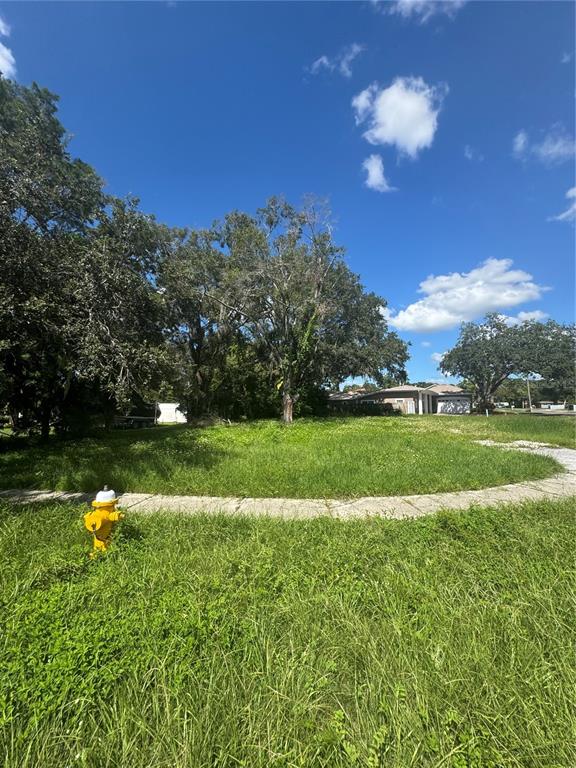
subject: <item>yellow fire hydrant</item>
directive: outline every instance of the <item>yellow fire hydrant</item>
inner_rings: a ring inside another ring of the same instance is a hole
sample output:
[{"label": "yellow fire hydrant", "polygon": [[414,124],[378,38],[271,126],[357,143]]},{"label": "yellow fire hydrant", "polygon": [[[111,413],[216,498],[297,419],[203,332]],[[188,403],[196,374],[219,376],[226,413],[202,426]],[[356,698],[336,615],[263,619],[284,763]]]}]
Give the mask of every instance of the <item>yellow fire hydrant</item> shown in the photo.
[{"label": "yellow fire hydrant", "polygon": [[116,510],[117,499],[114,490],[110,490],[106,485],[103,490],[98,492],[95,499],[92,503],[92,510],[84,515],[84,522],[85,526],[93,535],[93,549],[89,556],[93,558],[99,553],[105,553],[109,547],[111,534],[114,523],[124,518],[124,514]]}]

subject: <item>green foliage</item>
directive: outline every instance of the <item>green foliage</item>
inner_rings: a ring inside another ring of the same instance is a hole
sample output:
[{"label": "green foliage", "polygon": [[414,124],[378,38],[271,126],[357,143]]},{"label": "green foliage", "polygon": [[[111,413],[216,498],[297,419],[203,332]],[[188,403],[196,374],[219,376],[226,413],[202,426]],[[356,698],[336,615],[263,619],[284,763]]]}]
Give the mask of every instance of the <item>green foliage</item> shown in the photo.
[{"label": "green foliage", "polygon": [[514,326],[508,326],[501,316],[491,313],[481,324],[463,323],[457,344],[445,354],[440,364],[441,369],[446,373],[464,378],[474,384],[478,410],[482,412],[493,407],[494,395],[500,386],[512,375],[538,374],[549,381],[567,387],[574,387],[575,376],[574,363],[576,356],[576,327],[564,325],[551,321],[545,323],[529,322]]},{"label": "green foliage", "polygon": [[57,96],[33,84],[30,88],[0,79],[0,406],[8,410],[14,431],[39,431],[46,440],[53,426],[60,432],[79,431],[80,395],[86,394],[85,411],[92,417],[95,405],[102,405],[101,419],[86,418],[85,429],[94,421],[108,421],[110,405],[127,412],[138,396],[152,402],[165,393],[181,401],[189,419],[211,413],[230,418],[266,416],[278,409],[280,401],[274,390],[280,381],[286,416],[301,397],[300,413],[323,407],[318,390],[354,374],[381,377],[384,369],[402,375],[407,357],[406,345],[386,327],[381,311],[385,301],[366,291],[342,261],[342,249],[333,244],[329,223],[312,204],[299,211],[273,197],[255,218],[235,211],[208,230],[169,229],[138,210],[137,199],[120,200],[103,195],[102,182],[91,167],[68,154],[66,131],[57,118]]},{"label": "green foliage", "polygon": [[101,189],[102,183],[90,167],[69,156],[65,131],[56,116],[56,97],[35,85],[28,88],[0,79],[0,373],[0,403],[6,403],[15,430],[40,428],[45,439],[52,425],[64,432],[76,417],[82,392],[87,415],[96,403],[103,403],[102,415],[106,413],[108,402],[127,403],[133,391],[151,388],[158,373],[162,344],[161,302],[151,281],[167,239],[166,230],[137,211],[135,201],[106,200]]},{"label": "green foliage", "polygon": [[[370,392],[377,391],[382,388],[378,385],[371,382],[366,382],[366,381],[361,384],[349,384],[345,385],[342,389],[343,392]],[[386,387],[392,386],[398,382],[390,380],[385,382]]]},{"label": "green foliage", "polygon": [[551,458],[511,451],[501,451],[472,442],[483,437],[508,441],[521,438],[574,445],[574,420],[569,417],[540,418],[505,416],[495,418],[417,416],[397,418],[332,417],[325,419],[301,419],[290,430],[274,420],[203,428],[169,427],[95,435],[87,440],[55,441],[49,446],[16,446],[0,454],[0,487],[93,491],[108,483],[117,491],[224,496],[318,498],[352,498],[360,496],[428,493],[485,487],[550,476],[560,468]]},{"label": "green foliage", "polygon": [[[406,346],[395,334],[389,332],[381,311],[386,301],[366,292],[343,262],[343,249],[333,243],[328,216],[317,204],[308,203],[299,211],[280,199],[271,198],[255,218],[234,211],[208,231],[186,232],[161,266],[159,279],[170,310],[170,338],[180,362],[180,390],[190,416],[228,409],[221,393],[242,390],[245,383],[252,392],[258,391],[250,380],[254,371],[260,371],[260,387],[277,388],[282,394],[285,420],[291,421],[293,407],[303,397],[327,384],[338,383],[351,375],[368,375],[381,380],[384,369],[402,376],[407,355]],[[299,411],[305,413],[310,409],[310,398]],[[238,400],[232,410],[242,409],[242,399]]]},{"label": "green foliage", "polygon": [[334,414],[360,416],[401,416],[403,412],[394,408],[393,404],[389,403],[370,402],[362,401],[357,402],[353,401],[333,401],[329,403],[329,411]]},{"label": "green foliage", "polygon": [[542,379],[536,380],[531,377],[508,378],[499,386],[494,395],[495,401],[502,401],[511,403],[518,407],[528,404],[528,387],[529,385],[532,403],[537,405],[542,401],[546,401],[574,403],[575,396],[574,387],[576,382],[554,383]]},{"label": "green foliage", "polygon": [[79,521],[84,509],[66,505],[0,506],[0,665],[0,750],[5,768],[61,768],[72,764],[92,768],[212,768],[216,766],[340,768],[535,768],[572,765],[574,716],[571,701],[576,673],[571,647],[574,634],[573,583],[574,498],[564,501],[445,513],[412,522],[311,520],[290,521],[222,516],[189,518],[159,514],[140,516],[132,510],[118,529],[109,555],[95,562],[87,561],[88,538]]},{"label": "green foliage", "polygon": [[[299,212],[281,199],[272,198],[254,221],[241,220],[242,233],[250,232],[258,246],[253,249],[256,256],[248,271],[248,302],[245,311],[246,326],[282,391],[284,420],[290,423],[294,404],[306,388],[339,383],[349,377],[363,375],[381,381],[386,370],[392,375],[403,376],[407,353],[406,344],[388,329],[382,313],[383,299],[364,290],[357,276],[350,271],[343,260],[343,250],[333,242],[328,211],[310,200]],[[237,219],[227,218],[224,229],[225,241],[231,253],[235,251]],[[241,239],[242,246],[247,239],[244,235]]]},{"label": "green foliage", "polygon": [[80,232],[92,221],[103,203],[102,182],[91,167],[77,159],[72,159],[67,151],[68,136],[56,116],[58,97],[34,83],[29,88],[0,77],[0,221],[3,228],[12,219],[31,226],[34,231],[46,232],[55,229]]}]

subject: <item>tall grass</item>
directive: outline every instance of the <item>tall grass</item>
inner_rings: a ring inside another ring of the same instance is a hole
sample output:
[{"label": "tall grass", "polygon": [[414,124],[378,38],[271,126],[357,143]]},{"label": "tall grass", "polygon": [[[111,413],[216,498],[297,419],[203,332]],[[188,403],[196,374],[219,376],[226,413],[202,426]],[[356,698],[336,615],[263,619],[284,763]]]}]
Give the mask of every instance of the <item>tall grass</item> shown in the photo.
[{"label": "tall grass", "polygon": [[490,437],[506,441],[522,438],[567,444],[574,421],[567,417],[429,417],[401,418],[340,418],[300,420],[289,429],[274,421],[205,428],[169,427],[125,433],[110,433],[83,440],[64,442],[55,441],[48,446],[22,446],[0,453],[0,488],[16,487],[92,491],[107,483],[119,491],[156,493],[305,498],[424,493],[480,488],[548,476],[560,468],[550,458],[498,450],[473,443],[475,439]]},{"label": "tall grass", "polygon": [[570,768],[575,764],[573,691],[575,683],[573,585],[574,500],[444,514],[411,522],[314,520],[305,522],[220,517],[128,516],[108,557],[89,563],[78,508],[67,506],[2,507],[0,511],[0,670],[0,750],[5,768],[182,768],[245,767],[486,768]]}]

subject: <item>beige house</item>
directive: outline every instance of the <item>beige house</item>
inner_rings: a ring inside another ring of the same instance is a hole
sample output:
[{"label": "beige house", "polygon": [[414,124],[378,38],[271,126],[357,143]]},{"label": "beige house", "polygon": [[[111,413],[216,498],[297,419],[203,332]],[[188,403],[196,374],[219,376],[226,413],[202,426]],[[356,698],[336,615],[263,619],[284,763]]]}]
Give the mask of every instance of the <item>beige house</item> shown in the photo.
[{"label": "beige house", "polygon": [[434,395],[426,389],[413,386],[414,385],[402,385],[385,389],[359,396],[357,399],[363,402],[384,403],[389,403],[395,408],[406,414],[422,414],[434,412]]},{"label": "beige house", "polygon": [[471,413],[471,396],[458,386],[449,384],[441,384],[423,388],[408,384],[371,392],[358,394],[350,393],[333,395],[330,399],[336,401],[359,402],[381,404],[387,403],[406,414],[417,414],[421,415],[434,413],[457,414]]},{"label": "beige house", "polygon": [[436,412],[448,414],[466,414],[471,412],[471,395],[458,386],[450,384],[439,384],[428,387],[428,391],[436,394]]}]

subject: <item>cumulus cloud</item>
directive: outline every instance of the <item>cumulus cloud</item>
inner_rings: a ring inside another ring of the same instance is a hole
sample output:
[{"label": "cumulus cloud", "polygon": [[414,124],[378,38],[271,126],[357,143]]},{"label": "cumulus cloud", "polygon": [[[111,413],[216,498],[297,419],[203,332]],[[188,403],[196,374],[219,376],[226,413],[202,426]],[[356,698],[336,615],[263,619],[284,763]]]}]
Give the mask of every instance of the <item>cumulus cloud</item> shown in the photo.
[{"label": "cumulus cloud", "polygon": [[517,159],[524,160],[532,157],[546,165],[552,165],[564,162],[574,157],[576,148],[574,138],[568,134],[562,125],[557,124],[551,128],[541,141],[530,141],[528,134],[525,130],[519,131],[513,139],[513,154]]},{"label": "cumulus cloud", "polygon": [[431,346],[431,342],[427,341],[422,341],[421,344],[422,347],[429,347]]},{"label": "cumulus cloud", "polygon": [[413,19],[423,25],[436,15],[444,15],[453,18],[456,14],[465,4],[466,0],[397,0],[387,5],[387,13],[398,15],[406,19]]},{"label": "cumulus cloud", "polygon": [[16,71],[15,59],[10,49],[0,42],[0,72],[6,79],[12,79],[15,77]]},{"label": "cumulus cloud", "polygon": [[352,74],[352,62],[365,50],[365,46],[357,43],[353,43],[345,46],[333,57],[329,57],[324,55],[315,60],[308,70],[313,74],[318,74],[323,70],[331,72],[338,71],[343,77],[350,78]]},{"label": "cumulus cloud", "polygon": [[384,174],[384,168],[382,158],[377,154],[373,154],[364,160],[362,168],[367,172],[367,177],[364,184],[370,189],[380,192],[387,192],[395,190],[388,183]]},{"label": "cumulus cloud", "polygon": [[437,352],[435,352],[431,354],[431,359],[435,362],[440,363],[445,355],[447,353],[445,352],[441,353]]},{"label": "cumulus cloud", "polygon": [[422,150],[431,146],[437,129],[439,111],[448,89],[446,85],[430,86],[420,77],[397,77],[389,87],[383,89],[375,82],[352,98],[352,105],[357,126],[366,122],[369,126],[362,136],[372,145],[392,145],[401,153],[413,158]]},{"label": "cumulus cloud", "polygon": [[571,201],[569,207],[563,212],[555,216],[549,218],[550,221],[565,221],[572,222],[576,221],[576,187],[573,187],[567,191],[566,198]]},{"label": "cumulus cloud", "polygon": [[400,330],[420,332],[444,330],[456,327],[463,321],[469,321],[488,313],[504,308],[539,299],[546,288],[535,283],[531,274],[521,270],[512,269],[512,259],[488,259],[479,266],[467,273],[453,273],[446,275],[430,276],[420,283],[419,291],[424,297],[394,314],[389,315],[389,323]]},{"label": "cumulus cloud", "polygon": [[[5,78],[12,79],[15,77],[16,71],[16,65],[14,56],[11,50],[7,46],[0,42],[0,72]],[[0,16],[0,37],[8,37],[10,34],[10,28],[6,21]]]},{"label": "cumulus cloud", "polygon": [[501,317],[508,326],[517,326],[523,323],[533,321],[542,322],[548,318],[548,314],[540,310],[535,310],[528,312],[521,311],[515,316],[500,315]]}]

